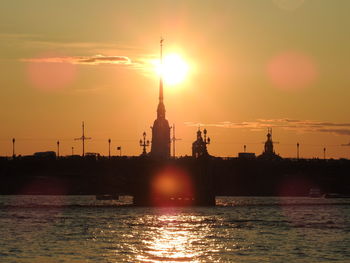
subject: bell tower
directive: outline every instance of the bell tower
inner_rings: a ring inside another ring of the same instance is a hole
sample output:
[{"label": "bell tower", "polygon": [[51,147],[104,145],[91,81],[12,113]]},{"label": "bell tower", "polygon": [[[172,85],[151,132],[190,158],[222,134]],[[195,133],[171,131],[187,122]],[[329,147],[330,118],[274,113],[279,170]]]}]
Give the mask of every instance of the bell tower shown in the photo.
[{"label": "bell tower", "polygon": [[270,128],[268,128],[267,139],[265,143],[264,150],[264,154],[270,155],[274,155],[275,153],[273,148],[272,133],[272,129]]},{"label": "bell tower", "polygon": [[[159,93],[159,101],[157,109],[157,118],[154,122],[152,129],[152,133],[151,156],[157,158],[170,158],[170,142],[171,144],[170,135],[170,127],[168,122],[165,117],[166,109],[165,111],[163,92],[163,74],[162,71],[160,76]],[[160,53],[161,67],[163,63],[162,53],[164,39],[160,39]]]}]

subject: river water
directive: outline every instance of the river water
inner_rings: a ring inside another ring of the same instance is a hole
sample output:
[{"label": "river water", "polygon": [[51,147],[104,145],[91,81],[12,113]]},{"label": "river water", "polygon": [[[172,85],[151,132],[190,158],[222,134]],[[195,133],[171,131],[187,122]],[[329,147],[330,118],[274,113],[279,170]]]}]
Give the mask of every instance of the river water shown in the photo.
[{"label": "river water", "polygon": [[97,201],[94,196],[0,196],[0,262],[182,262],[350,262],[350,199],[296,198],[244,197],[218,197],[216,207],[180,208],[144,208],[128,206],[129,198],[119,201]]}]

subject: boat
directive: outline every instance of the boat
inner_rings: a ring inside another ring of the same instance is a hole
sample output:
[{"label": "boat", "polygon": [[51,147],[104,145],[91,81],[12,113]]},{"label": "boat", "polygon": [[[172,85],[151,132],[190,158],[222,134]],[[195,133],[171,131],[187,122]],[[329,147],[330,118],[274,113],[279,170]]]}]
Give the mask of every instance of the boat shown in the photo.
[{"label": "boat", "polygon": [[346,195],[337,193],[326,193],[328,194],[324,194],[324,198],[350,198],[350,195]]},{"label": "boat", "polygon": [[322,197],[321,192],[319,188],[311,188],[309,192],[309,197],[316,198]]},{"label": "boat", "polygon": [[101,195],[96,195],[96,200],[119,200],[119,195],[115,194],[99,194]]}]

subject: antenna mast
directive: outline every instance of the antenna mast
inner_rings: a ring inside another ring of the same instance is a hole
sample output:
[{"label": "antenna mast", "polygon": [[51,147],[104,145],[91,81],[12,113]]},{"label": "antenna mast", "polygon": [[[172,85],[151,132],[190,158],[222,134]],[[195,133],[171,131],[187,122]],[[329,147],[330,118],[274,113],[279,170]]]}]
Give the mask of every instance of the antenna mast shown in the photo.
[{"label": "antenna mast", "polygon": [[177,140],[181,140],[180,138],[176,138],[175,133],[175,125],[174,123],[172,128],[173,130],[173,136],[171,140],[173,144],[173,155],[174,159],[176,155],[175,152],[175,143]]},{"label": "antenna mast", "polygon": [[82,140],[82,155],[84,158],[85,154],[85,140],[93,139],[90,137],[85,137],[85,133],[84,120],[82,123],[82,136],[79,138],[75,138],[75,140]]}]

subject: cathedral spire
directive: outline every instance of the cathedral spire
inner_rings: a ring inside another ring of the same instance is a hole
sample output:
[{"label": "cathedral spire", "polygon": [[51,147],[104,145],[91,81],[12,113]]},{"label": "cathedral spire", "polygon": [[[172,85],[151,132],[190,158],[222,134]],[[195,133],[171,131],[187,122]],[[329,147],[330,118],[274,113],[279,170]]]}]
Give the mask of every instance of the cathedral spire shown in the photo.
[{"label": "cathedral spire", "polygon": [[[154,122],[152,127],[152,139],[151,150],[150,155],[155,158],[170,158],[170,145],[171,141],[170,136],[170,127],[168,122],[165,117],[165,108],[163,100],[163,72],[161,71],[160,77],[159,94],[159,101],[157,109],[157,118]],[[160,40],[160,61],[162,70],[163,62],[163,43],[164,39],[162,37]]]},{"label": "cathedral spire", "polygon": [[160,78],[159,95],[159,102],[157,110],[157,117],[160,118],[165,118],[165,107],[163,101],[163,53],[162,55],[163,43],[164,39],[162,38],[161,37],[160,44],[160,55],[161,71]]},{"label": "cathedral spire", "polygon": [[163,56],[162,52],[163,44],[164,39],[161,36],[160,45],[160,58],[161,68],[160,81],[159,98],[159,102],[163,102]]}]

